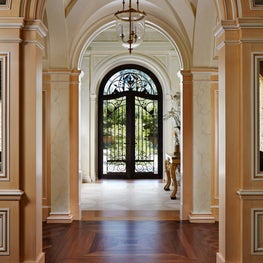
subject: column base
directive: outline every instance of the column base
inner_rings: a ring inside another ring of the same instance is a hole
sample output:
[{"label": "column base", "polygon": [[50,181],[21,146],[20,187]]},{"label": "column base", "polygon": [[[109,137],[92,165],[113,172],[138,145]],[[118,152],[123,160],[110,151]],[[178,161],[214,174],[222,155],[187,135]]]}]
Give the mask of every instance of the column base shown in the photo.
[{"label": "column base", "polygon": [[45,263],[45,253],[42,252],[38,258],[37,263]]},{"label": "column base", "polygon": [[226,262],[221,254],[221,253],[218,252],[216,255],[216,263],[225,263]]},{"label": "column base", "polygon": [[39,256],[37,260],[35,261],[29,260],[31,261],[25,260],[21,262],[25,263],[45,263],[45,253],[42,252]]},{"label": "column base", "polygon": [[47,221],[45,222],[50,223],[72,223],[73,219],[73,216],[69,213],[61,214],[63,213],[50,213],[49,217],[47,217]]},{"label": "column base", "polygon": [[215,223],[216,221],[215,217],[211,214],[197,214],[191,213],[189,216],[189,221],[192,223]]},{"label": "column base", "polygon": [[81,184],[82,183],[92,183],[92,178],[88,175],[90,174],[83,172],[85,171],[79,170],[79,175],[82,180]]},{"label": "column base", "polygon": [[46,221],[46,220],[48,217],[50,213],[51,207],[49,206],[42,206],[42,221]]}]

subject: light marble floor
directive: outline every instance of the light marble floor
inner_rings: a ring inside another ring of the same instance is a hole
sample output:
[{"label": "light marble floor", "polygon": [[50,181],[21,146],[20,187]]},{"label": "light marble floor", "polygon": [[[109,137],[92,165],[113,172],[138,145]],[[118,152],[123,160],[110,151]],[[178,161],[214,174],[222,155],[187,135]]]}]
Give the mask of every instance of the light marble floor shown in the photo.
[{"label": "light marble floor", "polygon": [[95,183],[88,183],[82,184],[81,191],[81,210],[114,210],[118,211],[123,210],[152,210],[180,210],[180,202],[179,198],[180,194],[178,190],[176,200],[171,200],[170,195],[173,189],[173,186],[170,187],[171,191],[164,191],[165,182],[158,180],[105,180]]}]

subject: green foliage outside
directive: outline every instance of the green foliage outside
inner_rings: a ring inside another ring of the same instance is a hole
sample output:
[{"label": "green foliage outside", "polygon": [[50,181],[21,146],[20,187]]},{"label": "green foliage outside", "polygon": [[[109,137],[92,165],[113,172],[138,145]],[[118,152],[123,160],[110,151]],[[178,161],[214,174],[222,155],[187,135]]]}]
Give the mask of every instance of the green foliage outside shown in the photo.
[{"label": "green foliage outside", "polygon": [[[104,101],[103,110],[103,135],[104,149],[107,149],[108,156],[108,160],[126,160],[126,120],[127,116],[126,111],[126,104],[125,97],[115,99]],[[136,159],[153,158],[154,153],[157,153],[158,139],[158,102],[147,99],[138,98],[136,101],[135,112],[135,151]]]}]

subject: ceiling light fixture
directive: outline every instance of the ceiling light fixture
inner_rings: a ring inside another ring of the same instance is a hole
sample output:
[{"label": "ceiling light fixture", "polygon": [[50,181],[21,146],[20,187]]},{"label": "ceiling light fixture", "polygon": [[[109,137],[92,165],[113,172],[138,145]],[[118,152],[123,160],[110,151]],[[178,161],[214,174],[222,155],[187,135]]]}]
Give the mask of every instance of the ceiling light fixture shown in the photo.
[{"label": "ceiling light fixture", "polygon": [[141,44],[143,40],[145,28],[145,20],[146,14],[144,11],[140,11],[139,8],[139,0],[136,1],[136,5],[137,5],[136,9],[132,8],[131,4],[131,0],[129,0],[129,5],[128,9],[125,9],[125,1],[123,0],[122,5],[124,6],[123,7],[122,11],[118,11],[114,14],[116,18],[116,24],[117,32],[122,43],[122,47],[128,48],[130,54],[132,50]]}]

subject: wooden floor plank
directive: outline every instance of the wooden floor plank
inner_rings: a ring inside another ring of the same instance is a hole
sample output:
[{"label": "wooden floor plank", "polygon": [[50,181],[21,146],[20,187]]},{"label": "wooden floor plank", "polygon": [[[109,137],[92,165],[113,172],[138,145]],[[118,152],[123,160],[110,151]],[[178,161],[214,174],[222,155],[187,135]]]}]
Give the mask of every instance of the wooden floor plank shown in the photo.
[{"label": "wooden floor plank", "polygon": [[184,263],[188,262],[205,263],[212,263],[216,262],[216,253],[218,250],[218,224],[192,224],[187,221],[142,221],[122,220],[120,221],[75,221],[71,224],[51,224],[43,223],[43,248],[46,255],[46,263],[80,263],[84,262],[95,263],[143,263],[147,262],[152,263]]}]

